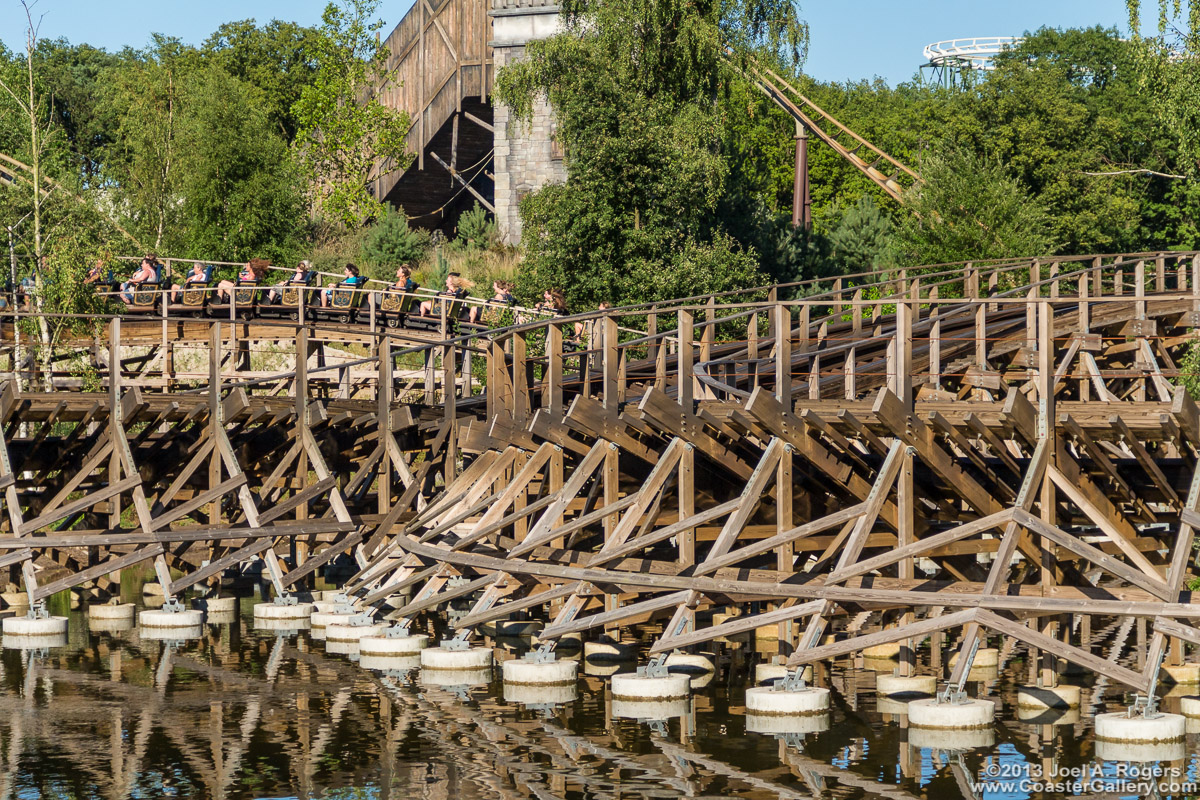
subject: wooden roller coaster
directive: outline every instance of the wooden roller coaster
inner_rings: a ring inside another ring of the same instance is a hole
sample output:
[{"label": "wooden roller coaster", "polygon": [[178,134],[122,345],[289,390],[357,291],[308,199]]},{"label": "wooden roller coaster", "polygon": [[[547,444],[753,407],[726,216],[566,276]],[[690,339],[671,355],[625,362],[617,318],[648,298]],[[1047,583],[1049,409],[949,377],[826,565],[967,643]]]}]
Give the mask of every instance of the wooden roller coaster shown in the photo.
[{"label": "wooden roller coaster", "polygon": [[[1200,607],[1186,588],[1200,510],[1200,413],[1185,387],[1193,329],[1200,324],[1200,253],[1167,252],[960,264],[887,274],[874,273],[544,320],[428,341],[404,341],[386,327],[363,327],[365,356],[320,367],[323,323],[262,320],[249,332],[225,319],[193,320],[182,343],[206,351],[208,375],[162,377],[146,366],[166,363],[152,337],[126,342],[121,318],[95,321],[98,346],[80,340],[49,360],[12,361],[0,394],[0,487],[5,495],[0,557],[36,615],[47,596],[76,586],[103,593],[117,570],[151,561],[169,598],[249,561],[261,561],[277,596],[283,599],[331,563],[353,561],[344,594],[358,611],[403,627],[462,598],[473,602],[448,637],[464,643],[480,625],[516,615],[545,617],[544,653],[563,635],[589,631],[617,637],[653,622],[652,657],[753,630],[777,630],[779,653],[792,668],[899,642],[901,674],[915,670],[924,639],[938,667],[946,646],[957,652],[949,688],[960,690],[989,635],[1020,643],[1041,657],[1042,680],[1052,686],[1062,659],[1151,695],[1163,664],[1178,663],[1200,638]],[[275,374],[240,374],[236,349],[246,336],[287,344],[294,360]],[[1138,638],[1132,667],[1105,656],[1101,634],[1116,619],[1134,619]],[[39,371],[37,364],[64,364],[75,358],[75,374]]]}]

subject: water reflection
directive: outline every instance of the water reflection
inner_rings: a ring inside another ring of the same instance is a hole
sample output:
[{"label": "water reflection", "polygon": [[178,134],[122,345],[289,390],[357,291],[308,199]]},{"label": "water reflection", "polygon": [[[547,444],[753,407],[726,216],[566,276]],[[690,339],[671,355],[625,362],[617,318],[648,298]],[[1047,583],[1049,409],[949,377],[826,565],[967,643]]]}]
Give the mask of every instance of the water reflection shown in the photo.
[{"label": "water reflection", "polygon": [[[655,713],[628,714],[608,697],[605,677],[583,674],[574,690],[540,698],[504,692],[497,673],[436,681],[413,670],[416,659],[332,655],[305,630],[257,628],[246,601],[238,613],[206,622],[199,638],[149,639],[134,626],[89,621],[86,611],[71,611],[68,644],[51,649],[4,649],[0,657],[0,798],[454,798],[614,799],[639,797],[846,798],[1058,797],[1072,792],[1029,791],[1032,776],[1091,769],[1115,777],[1114,764],[1097,765],[1089,720],[1096,709],[1119,709],[1127,699],[1101,684],[1084,689],[1084,713],[1016,714],[1015,685],[1029,679],[1029,664],[1013,651],[972,689],[1002,700],[997,725],[979,735],[933,736],[908,728],[904,704],[877,700],[873,690],[876,671],[845,663],[828,675],[834,701],[832,713],[797,726],[747,721],[742,704],[754,665],[743,660],[723,668],[689,700]],[[1167,753],[1161,767],[1195,778],[1194,733],[1185,752]],[[983,775],[1026,776],[988,788],[977,785]]]}]

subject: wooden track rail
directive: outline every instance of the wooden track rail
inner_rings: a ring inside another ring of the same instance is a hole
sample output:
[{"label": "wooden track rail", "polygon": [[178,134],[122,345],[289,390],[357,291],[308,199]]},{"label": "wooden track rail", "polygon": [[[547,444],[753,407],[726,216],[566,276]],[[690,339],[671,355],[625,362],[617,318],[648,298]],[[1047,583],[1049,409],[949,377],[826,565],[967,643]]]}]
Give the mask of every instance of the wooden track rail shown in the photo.
[{"label": "wooden track rail", "polygon": [[[1141,692],[1153,692],[1162,663],[1178,663],[1200,638],[1200,607],[1186,588],[1200,512],[1200,412],[1186,389],[1194,329],[1200,325],[1200,254],[1169,252],[960,264],[762,289],[554,319],[427,342],[402,341],[383,329],[353,363],[321,366],[319,352],[332,333],[319,326],[281,322],[282,330],[233,332],[227,320],[196,320],[189,344],[204,351],[208,375],[162,381],[162,344],[126,338],[127,320],[103,320],[92,346],[65,345],[54,358],[86,363],[78,387],[65,391],[32,363],[11,358],[0,396],[0,488],[5,493],[0,562],[33,602],[85,582],[103,592],[115,570],[150,561],[171,596],[249,561],[260,562],[276,593],[282,596],[334,561],[354,563],[345,592],[362,611],[406,625],[462,596],[474,604],[455,630],[465,640],[483,623],[517,614],[545,616],[547,649],[562,635],[588,630],[616,635],[651,621],[662,626],[650,652],[661,654],[756,630],[773,630],[781,657],[795,667],[899,641],[901,674],[915,670],[922,641],[955,642],[960,655],[949,681],[960,688],[988,637],[1014,639],[1041,656],[1043,682],[1051,686],[1064,659]],[[277,374],[245,374],[231,354],[258,335],[289,343],[293,361]],[[1132,662],[1103,658],[1091,633],[1125,617],[1134,619],[1139,633]]]}]

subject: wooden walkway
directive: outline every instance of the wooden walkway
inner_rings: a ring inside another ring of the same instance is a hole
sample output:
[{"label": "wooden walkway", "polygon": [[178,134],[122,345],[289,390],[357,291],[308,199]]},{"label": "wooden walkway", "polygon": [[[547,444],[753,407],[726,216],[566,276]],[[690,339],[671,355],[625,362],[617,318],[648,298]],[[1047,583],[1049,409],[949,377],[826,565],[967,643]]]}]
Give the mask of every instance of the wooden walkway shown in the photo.
[{"label": "wooden walkway", "polygon": [[[962,687],[978,647],[1005,636],[1042,654],[1042,682],[1051,686],[1064,659],[1142,692],[1153,692],[1161,664],[1181,661],[1190,642],[1200,644],[1200,607],[1185,588],[1200,509],[1200,412],[1180,383],[1193,328],[1200,324],[1200,254],[1148,254],[960,265],[908,274],[867,275],[550,320],[445,341],[401,344],[383,331],[358,369],[363,379],[327,392],[309,362],[315,331],[293,325],[297,371],[247,379],[228,363],[228,323],[207,320],[208,381],[176,381],[168,392],[127,385],[119,354],[126,321],[108,323],[100,391],[39,392],[36,374],[23,392],[10,376],[0,393],[0,479],[5,509],[0,559],[34,602],[133,565],[151,560],[171,595],[260,557],[277,594],[285,594],[336,558],[353,558],[359,571],[344,588],[360,609],[403,625],[460,597],[475,600],[456,635],[467,640],[481,624],[519,614],[545,617],[547,650],[562,635],[584,631],[616,634],[653,620],[663,628],[651,650],[658,655],[754,630],[772,629],[788,665],[799,666],[899,642],[901,673],[926,669],[947,642],[960,654],[949,683]],[[1092,632],[1126,616],[1137,620],[1133,662],[1105,659]],[[417,358],[421,385],[404,387],[396,373]],[[585,328],[583,345],[572,344],[576,322]]]}]

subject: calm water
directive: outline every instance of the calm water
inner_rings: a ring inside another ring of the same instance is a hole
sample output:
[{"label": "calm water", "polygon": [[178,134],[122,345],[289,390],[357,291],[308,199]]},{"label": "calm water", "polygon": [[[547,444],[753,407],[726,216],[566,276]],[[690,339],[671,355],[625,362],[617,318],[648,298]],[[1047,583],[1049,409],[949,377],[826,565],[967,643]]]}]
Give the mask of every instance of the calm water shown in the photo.
[{"label": "calm water", "polygon": [[[327,655],[323,642],[304,632],[287,636],[255,629],[246,598],[238,618],[205,626],[203,638],[175,644],[144,639],[135,631],[91,633],[85,613],[72,612],[68,646],[42,651],[3,650],[0,662],[0,798],[451,798],[769,798],[1154,796],[1116,777],[1123,765],[1098,761],[1091,738],[1089,701],[1102,694],[1101,706],[1117,709],[1127,701],[1118,690],[1085,691],[1083,721],[1020,721],[1013,714],[1013,688],[1029,671],[1021,652],[1009,654],[1003,670],[971,688],[1004,701],[993,731],[980,737],[956,736],[933,744],[961,749],[933,749],[873,695],[874,671],[848,662],[832,670],[833,707],[827,730],[784,737],[748,732],[742,707],[749,663],[724,668],[712,685],[696,691],[683,716],[656,723],[614,717],[603,677],[581,676],[576,699],[563,705],[532,708],[506,701],[498,676],[488,685],[452,690],[422,685],[416,673],[366,671],[353,656]],[[1083,767],[1096,782],[1078,791],[1030,791],[1019,775]],[[1195,777],[1199,737],[1190,733],[1185,753],[1158,764],[1167,776]],[[999,787],[971,786],[987,773],[998,774]]]}]

